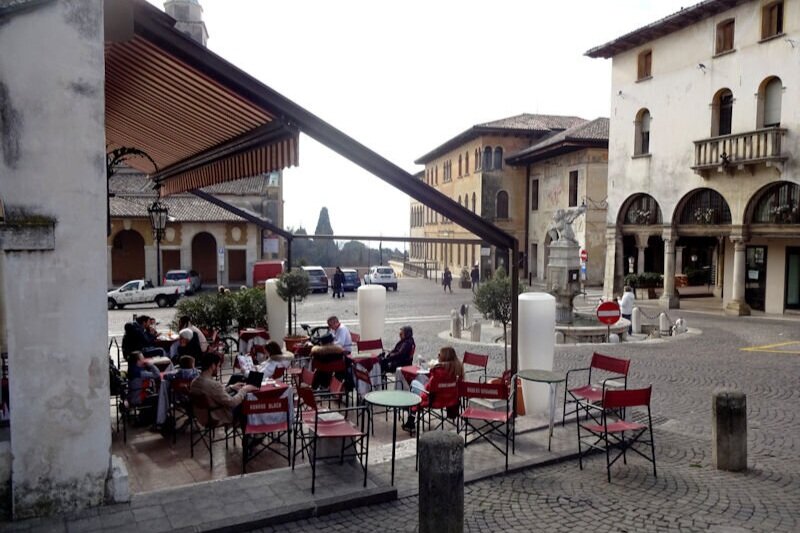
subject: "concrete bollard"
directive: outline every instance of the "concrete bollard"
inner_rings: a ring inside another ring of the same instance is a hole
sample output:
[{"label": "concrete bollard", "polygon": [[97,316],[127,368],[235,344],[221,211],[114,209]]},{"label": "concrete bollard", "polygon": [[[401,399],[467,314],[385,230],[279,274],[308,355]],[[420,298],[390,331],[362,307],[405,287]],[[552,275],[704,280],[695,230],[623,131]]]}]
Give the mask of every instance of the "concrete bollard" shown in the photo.
[{"label": "concrete bollard", "polygon": [[632,323],[632,332],[636,334],[641,334],[641,311],[638,307],[634,307],[632,311],[631,321]]},{"label": "concrete bollard", "polygon": [[716,390],[712,396],[712,462],[717,469],[731,471],[742,471],[747,469],[747,438],[746,395],[742,392],[727,390]]},{"label": "concrete bollard", "polygon": [[476,319],[473,323],[470,329],[470,340],[474,342],[481,342],[481,325],[480,321]]},{"label": "concrete bollard", "polygon": [[453,432],[435,431],[423,434],[419,439],[419,533],[461,533],[464,529],[464,482],[463,463],[464,445],[463,439]]},{"label": "concrete bollard", "polygon": [[661,313],[659,316],[659,330],[662,336],[670,336],[672,328],[671,322],[665,313]]},{"label": "concrete bollard", "polygon": [[459,314],[457,310],[453,309],[451,312],[451,328],[450,333],[452,338],[461,338],[461,320]]},{"label": "concrete bollard", "polygon": [[620,342],[620,337],[619,335],[615,333],[611,333],[609,337],[609,343],[612,344],[619,344]]},{"label": "concrete bollard", "polygon": [[556,331],[554,335],[554,343],[557,345],[564,344],[566,340],[565,337],[564,333],[559,331]]}]

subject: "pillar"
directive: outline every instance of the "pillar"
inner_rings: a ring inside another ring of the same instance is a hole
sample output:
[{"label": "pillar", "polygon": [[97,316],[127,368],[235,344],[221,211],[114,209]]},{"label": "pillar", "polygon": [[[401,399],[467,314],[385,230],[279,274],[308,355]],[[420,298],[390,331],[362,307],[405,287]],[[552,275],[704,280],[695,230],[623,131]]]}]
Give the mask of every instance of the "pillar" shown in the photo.
[{"label": "pillar", "polygon": [[675,271],[677,275],[683,274],[683,256],[684,246],[675,246]]},{"label": "pillar", "polygon": [[419,503],[418,512],[420,533],[461,533],[464,529],[464,440],[455,432],[434,431],[426,433],[419,438]]},{"label": "pillar", "polygon": [[606,246],[603,297],[606,300],[612,300],[615,294],[620,292],[623,278],[622,271],[622,236],[615,225],[606,228]]},{"label": "pillar", "polygon": [[712,462],[717,469],[731,471],[742,471],[747,469],[747,417],[746,394],[736,391],[718,390],[713,392],[712,401]]},{"label": "pillar", "polygon": [[648,235],[636,234],[637,260],[636,273],[641,274],[645,272],[645,252],[648,246]]},{"label": "pillar", "polygon": [[734,252],[731,299],[724,308],[727,315],[739,316],[750,315],[750,307],[745,301],[746,251],[746,242],[742,236],[731,236],[730,238],[734,245]]},{"label": "pillar", "polygon": [[679,308],[679,299],[675,293],[675,242],[677,238],[676,232],[671,228],[668,228],[663,231],[664,249],[664,278],[663,282],[664,286],[663,293],[660,299],[661,306],[666,309]]}]

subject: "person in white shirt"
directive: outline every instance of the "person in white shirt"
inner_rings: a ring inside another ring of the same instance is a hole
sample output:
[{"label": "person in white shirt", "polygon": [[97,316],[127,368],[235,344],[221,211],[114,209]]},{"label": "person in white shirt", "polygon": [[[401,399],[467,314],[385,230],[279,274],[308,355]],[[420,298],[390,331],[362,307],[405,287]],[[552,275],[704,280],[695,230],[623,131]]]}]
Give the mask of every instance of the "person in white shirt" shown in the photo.
[{"label": "person in white shirt", "polygon": [[352,352],[352,340],[350,332],[348,328],[340,323],[336,316],[332,316],[327,319],[327,324],[334,336],[334,343],[342,347],[347,355]]},{"label": "person in white shirt", "polygon": [[[629,286],[625,286],[623,294],[619,302],[621,316],[627,320],[631,321],[632,312],[635,301],[635,297],[632,288]],[[632,334],[632,324],[629,325],[628,334]]]}]

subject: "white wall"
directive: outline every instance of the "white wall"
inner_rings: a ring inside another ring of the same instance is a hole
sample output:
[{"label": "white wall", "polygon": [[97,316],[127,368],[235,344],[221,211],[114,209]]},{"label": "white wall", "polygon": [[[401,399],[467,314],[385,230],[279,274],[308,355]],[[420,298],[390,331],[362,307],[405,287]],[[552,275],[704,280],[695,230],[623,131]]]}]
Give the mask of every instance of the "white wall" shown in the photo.
[{"label": "white wall", "polygon": [[6,309],[11,397],[12,493],[16,518],[102,503],[110,456],[108,367],[106,358],[107,316],[105,300],[107,263],[104,146],[104,83],[103,2],[72,2],[48,3],[7,18],[0,27],[0,81],[6,94],[4,111],[17,119],[3,125],[3,150],[0,156],[0,195],[8,207],[16,206],[56,219],[54,252],[6,252],[1,297]]}]

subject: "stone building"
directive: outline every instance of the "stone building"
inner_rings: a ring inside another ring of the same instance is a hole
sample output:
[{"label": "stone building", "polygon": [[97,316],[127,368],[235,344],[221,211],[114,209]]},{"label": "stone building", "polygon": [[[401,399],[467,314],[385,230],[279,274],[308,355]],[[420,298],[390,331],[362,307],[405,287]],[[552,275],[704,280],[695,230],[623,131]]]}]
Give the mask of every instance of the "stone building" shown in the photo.
[{"label": "stone building", "polygon": [[[585,121],[578,117],[529,114],[520,115],[476,125],[447,141],[414,162],[426,166],[420,180],[517,238],[521,249],[525,244],[526,201],[526,176],[524,167],[506,165],[505,158],[549,137]],[[434,269],[442,270],[447,265],[457,277],[462,268],[479,263],[482,274],[502,266],[508,271],[510,258],[491,247],[448,243],[416,243],[411,247],[410,260],[416,263],[426,262],[435,264]],[[440,216],[434,211],[412,201],[411,208],[411,234],[434,238],[474,238],[472,234]],[[525,276],[525,269],[520,267],[519,274]],[[524,250],[520,259],[524,262]]]},{"label": "stone building", "polygon": [[605,296],[619,293],[624,274],[630,270],[664,272],[663,305],[679,307],[679,290],[675,286],[676,275],[684,273],[710,285],[728,314],[749,314],[751,308],[777,313],[800,308],[800,147],[797,135],[800,128],[800,70],[797,65],[800,36],[800,0],[707,0],[588,51],[590,57],[612,58],[611,135],[609,141],[609,188]]},{"label": "stone building", "polygon": [[[169,208],[170,219],[160,246],[162,275],[172,269],[191,269],[197,271],[205,285],[252,285],[252,264],[259,259],[277,259],[285,256],[285,242],[232,213],[191,194],[183,193],[170,196],[161,201]],[[133,172],[124,172],[111,178],[108,189],[114,196],[110,199],[111,221],[111,234],[108,238],[108,286],[116,286],[129,280],[143,278],[157,280],[156,244],[152,234],[147,208],[156,198],[152,183],[145,175]],[[212,186],[202,190],[282,228],[283,222],[282,176],[279,171],[268,174]]]},{"label": "stone building", "polygon": [[509,164],[525,168],[527,178],[526,211],[526,242],[528,278],[531,283],[540,282],[546,279],[550,238],[548,230],[556,210],[586,205],[586,213],[574,222],[573,227],[577,241],[588,259],[582,263],[584,284],[598,286],[603,283],[604,273],[606,202],[608,174],[608,118],[600,118],[581,123],[546,139],[507,158]]}]

